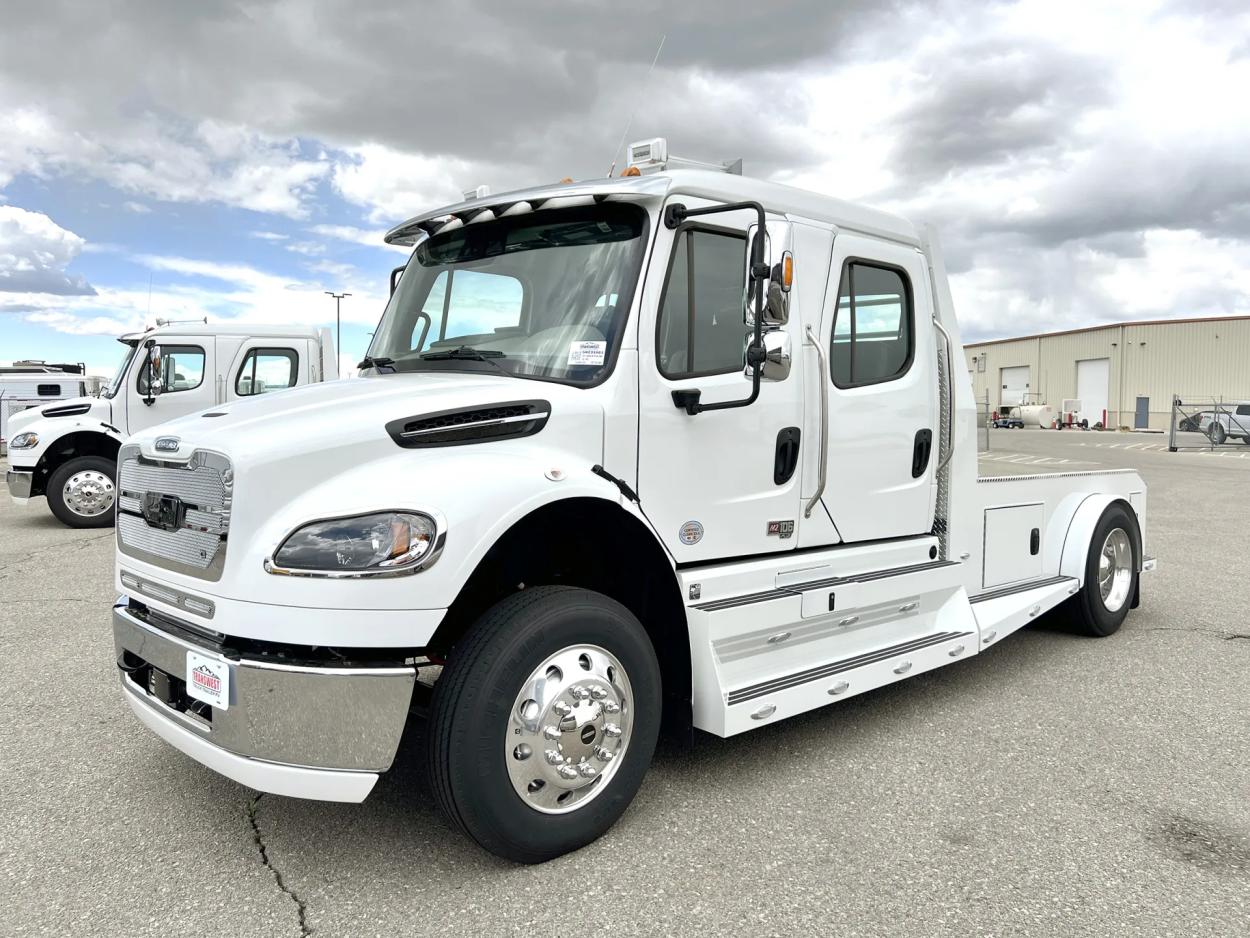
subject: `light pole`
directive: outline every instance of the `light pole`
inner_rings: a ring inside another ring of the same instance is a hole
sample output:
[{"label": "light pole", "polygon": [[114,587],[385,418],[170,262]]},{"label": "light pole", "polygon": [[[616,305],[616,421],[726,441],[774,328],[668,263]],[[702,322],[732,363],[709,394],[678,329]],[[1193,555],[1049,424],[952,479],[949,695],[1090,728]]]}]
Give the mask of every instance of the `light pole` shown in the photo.
[{"label": "light pole", "polygon": [[338,355],[342,355],[341,336],[341,325],[340,306],[342,298],[353,295],[347,292],[341,293],[335,293],[331,291],[323,291],[328,295],[334,297],[336,301],[336,346]]}]

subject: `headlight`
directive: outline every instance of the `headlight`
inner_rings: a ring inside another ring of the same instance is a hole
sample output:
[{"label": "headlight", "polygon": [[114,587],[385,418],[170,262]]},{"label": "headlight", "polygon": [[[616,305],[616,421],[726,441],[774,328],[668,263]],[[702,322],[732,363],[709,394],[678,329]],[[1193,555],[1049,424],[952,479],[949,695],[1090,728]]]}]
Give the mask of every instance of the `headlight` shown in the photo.
[{"label": "headlight", "polygon": [[35,447],[38,443],[38,434],[31,432],[18,433],[10,442],[8,446],[12,449],[23,449]]},{"label": "headlight", "polygon": [[389,511],[310,523],[296,530],[281,544],[266,568],[270,573],[299,575],[340,577],[412,573],[431,565],[441,548],[445,531],[440,521],[424,513]]}]

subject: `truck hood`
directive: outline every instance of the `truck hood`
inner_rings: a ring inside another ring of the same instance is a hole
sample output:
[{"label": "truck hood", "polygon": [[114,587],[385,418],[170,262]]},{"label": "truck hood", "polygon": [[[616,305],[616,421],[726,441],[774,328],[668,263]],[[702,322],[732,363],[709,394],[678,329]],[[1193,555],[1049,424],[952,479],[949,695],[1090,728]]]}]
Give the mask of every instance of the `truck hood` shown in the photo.
[{"label": "truck hood", "polygon": [[109,400],[87,396],[61,400],[49,401],[12,414],[8,421],[8,435],[10,439],[20,433],[30,429],[32,425],[41,420],[54,420],[69,417],[94,419],[106,423],[111,423],[111,407]]},{"label": "truck hood", "polygon": [[[414,373],[374,376],[319,383],[222,405],[142,431],[130,439],[147,457],[169,459],[171,452],[154,450],[156,438],[178,437],[177,458],[187,458],[194,449],[216,450],[228,456],[236,468],[302,462],[313,459],[324,478],[369,459],[403,453],[416,457],[439,450],[402,450],[386,430],[386,424],[455,409],[496,405],[508,402],[540,400],[550,403],[551,417],[543,436],[558,428],[562,449],[571,442],[593,460],[601,457],[603,408],[585,391],[562,385],[503,376],[451,373]],[[506,446],[502,441],[484,446]]]}]

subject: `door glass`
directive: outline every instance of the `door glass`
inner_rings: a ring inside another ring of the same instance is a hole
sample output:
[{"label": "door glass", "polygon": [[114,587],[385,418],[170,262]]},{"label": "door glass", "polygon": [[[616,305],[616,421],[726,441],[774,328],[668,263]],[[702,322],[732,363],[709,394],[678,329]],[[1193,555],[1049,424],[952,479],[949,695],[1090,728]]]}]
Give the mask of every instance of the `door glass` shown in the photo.
[{"label": "door glass", "polygon": [[249,351],[236,377],[235,390],[238,396],[249,396],[292,387],[297,383],[298,356],[293,348],[256,348]]},{"label": "door glass", "polygon": [[732,372],[743,368],[746,329],[743,319],[743,273],[746,261],[746,237],[741,235],[697,229],[685,229],[678,235],[657,325],[657,359],[661,373],[672,379]]},{"label": "door glass", "polygon": [[907,372],[911,357],[911,291],[904,274],[896,269],[855,262],[846,264],[842,279],[834,325],[831,354],[831,371],[834,382],[841,387],[857,386],[891,380]]},{"label": "door glass", "polygon": [[[202,383],[204,374],[205,354],[204,349],[197,346],[172,345],[161,347],[162,393],[169,393],[190,390],[199,387]],[[149,367],[140,367],[138,378],[138,392],[146,396],[149,392]]]}]

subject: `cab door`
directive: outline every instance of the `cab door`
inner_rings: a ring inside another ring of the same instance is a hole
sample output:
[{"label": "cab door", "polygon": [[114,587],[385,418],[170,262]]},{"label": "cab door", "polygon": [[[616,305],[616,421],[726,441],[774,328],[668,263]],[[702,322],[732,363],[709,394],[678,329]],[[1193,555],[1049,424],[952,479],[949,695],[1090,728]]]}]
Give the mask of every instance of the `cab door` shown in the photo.
[{"label": "cab door", "polygon": [[126,431],[131,435],[146,428],[211,406],[216,403],[214,346],[212,337],[191,336],[184,338],[159,338],[155,340],[161,350],[160,394],[152,395],[149,388],[150,370],[142,358],[149,351],[145,342],[140,344],[135,365],[127,381],[126,408]]},{"label": "cab door", "polygon": [[[758,216],[741,211],[694,218],[672,231],[660,224],[642,297],[639,324],[639,414],[638,489],[641,507],[679,564],[793,549],[800,510],[799,431],[802,420],[802,392],[799,380],[762,381],[758,399],[748,406],[690,414],[675,404],[672,392],[698,390],[703,404],[740,400],[750,395],[751,383],[744,373],[748,327],[743,323],[749,228]],[[785,219],[769,219],[773,244],[778,243]],[[712,204],[685,196],[679,200],[691,208]]]},{"label": "cab door", "polygon": [[843,542],[854,542],[929,533],[933,523],[936,469],[939,447],[937,361],[927,270],[917,248],[842,231],[835,238],[827,292],[821,319],[821,339],[827,357],[828,427],[827,480],[822,499]]}]

